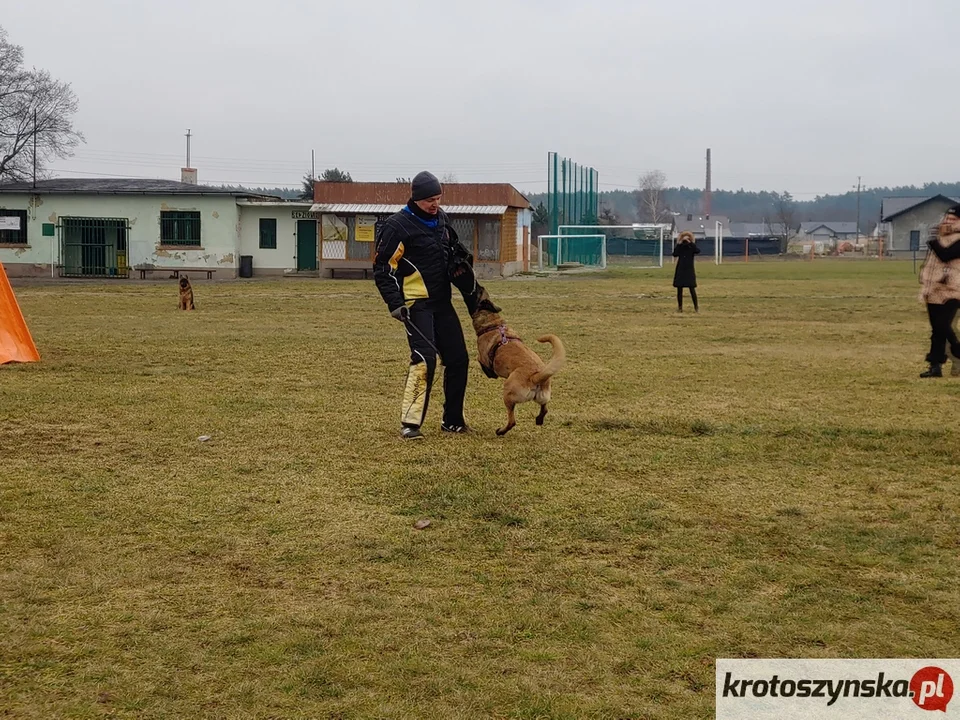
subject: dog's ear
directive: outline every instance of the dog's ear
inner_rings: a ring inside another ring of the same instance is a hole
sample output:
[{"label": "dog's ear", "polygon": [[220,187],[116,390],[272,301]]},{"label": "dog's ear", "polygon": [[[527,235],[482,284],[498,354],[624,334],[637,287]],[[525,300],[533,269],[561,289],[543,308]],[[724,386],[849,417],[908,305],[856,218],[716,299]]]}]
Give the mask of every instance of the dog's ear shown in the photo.
[{"label": "dog's ear", "polygon": [[478,309],[491,313],[500,313],[502,309],[497,306],[488,298],[485,298],[480,301],[478,305]]}]

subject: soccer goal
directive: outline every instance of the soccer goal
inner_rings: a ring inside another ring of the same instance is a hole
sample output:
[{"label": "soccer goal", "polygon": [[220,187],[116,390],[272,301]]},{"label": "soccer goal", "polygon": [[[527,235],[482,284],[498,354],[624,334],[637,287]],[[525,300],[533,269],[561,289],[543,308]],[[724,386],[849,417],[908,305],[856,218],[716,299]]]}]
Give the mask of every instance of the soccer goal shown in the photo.
[{"label": "soccer goal", "polygon": [[662,223],[654,224],[638,224],[615,226],[610,225],[578,226],[560,226],[559,233],[563,236],[588,232],[601,233],[604,238],[604,267],[611,263],[633,267],[651,267],[662,268],[664,263],[664,246],[671,236],[671,226]]},{"label": "soccer goal", "polygon": [[566,264],[578,264],[588,268],[606,269],[606,252],[605,236],[601,234],[557,234],[555,235],[541,235],[537,237],[538,266],[540,270],[559,267]]}]

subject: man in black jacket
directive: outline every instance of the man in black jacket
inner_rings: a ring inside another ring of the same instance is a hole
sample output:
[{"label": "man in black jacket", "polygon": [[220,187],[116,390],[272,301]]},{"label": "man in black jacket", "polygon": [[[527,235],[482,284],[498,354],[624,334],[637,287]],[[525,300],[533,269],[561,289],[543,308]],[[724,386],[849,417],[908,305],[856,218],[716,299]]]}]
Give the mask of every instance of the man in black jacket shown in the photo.
[{"label": "man in black jacket", "polygon": [[469,360],[460,320],[452,304],[451,282],[462,292],[469,312],[474,312],[481,289],[472,270],[472,256],[461,244],[440,205],[442,186],[434,175],[424,170],[413,179],[411,198],[404,208],[381,223],[377,230],[374,275],[377,287],[392,316],[404,323],[411,356],[401,408],[401,436],[407,439],[423,439],[421,427],[425,419],[436,367],[437,350],[444,365],[444,389],[445,399],[441,431],[459,434],[469,432],[463,412]]}]

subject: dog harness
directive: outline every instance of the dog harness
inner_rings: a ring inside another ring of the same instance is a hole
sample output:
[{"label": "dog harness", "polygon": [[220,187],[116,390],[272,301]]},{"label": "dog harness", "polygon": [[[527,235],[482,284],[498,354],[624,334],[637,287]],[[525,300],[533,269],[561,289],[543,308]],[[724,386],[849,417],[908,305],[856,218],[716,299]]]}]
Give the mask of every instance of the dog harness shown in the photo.
[{"label": "dog harness", "polygon": [[[482,365],[485,371],[488,369],[493,372],[495,357],[498,350],[505,345],[511,342],[519,342],[521,338],[509,337],[506,333],[507,329],[504,324],[485,330],[480,336],[499,330],[500,336],[499,342],[491,347],[488,358],[488,365]],[[490,377],[496,377],[495,374]]]}]

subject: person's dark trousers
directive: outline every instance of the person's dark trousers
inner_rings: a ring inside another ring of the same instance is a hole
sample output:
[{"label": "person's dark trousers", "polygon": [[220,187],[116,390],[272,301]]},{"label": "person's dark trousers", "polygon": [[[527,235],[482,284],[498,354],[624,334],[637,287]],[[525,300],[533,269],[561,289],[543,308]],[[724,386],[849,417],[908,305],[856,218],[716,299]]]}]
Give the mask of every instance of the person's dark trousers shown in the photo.
[{"label": "person's dark trousers", "polygon": [[947,361],[946,347],[949,342],[951,351],[955,356],[960,357],[960,343],[953,329],[953,321],[960,306],[960,301],[951,300],[943,304],[927,304],[928,314],[931,327],[931,342],[930,351],[926,358],[927,362],[934,364],[943,364]]},{"label": "person's dark trousers", "polygon": [[412,327],[406,328],[411,357],[403,399],[401,421],[403,426],[420,427],[425,419],[437,364],[437,355],[432,343],[440,353],[440,359],[445,367],[443,383],[445,398],[443,424],[454,426],[465,426],[464,401],[468,375],[469,359],[460,321],[450,301],[425,301],[415,301],[410,308],[410,321],[420,332]]},{"label": "person's dark trousers", "polygon": [[[684,288],[680,287],[682,288],[677,288],[677,295],[678,309],[682,311],[683,307],[683,292]],[[689,288],[690,295],[694,305],[695,310],[698,310],[698,300],[697,293],[695,288]]]}]

